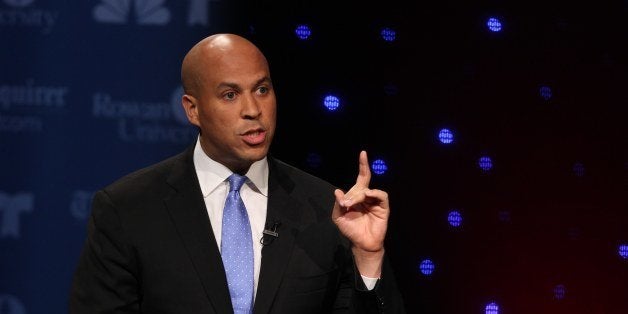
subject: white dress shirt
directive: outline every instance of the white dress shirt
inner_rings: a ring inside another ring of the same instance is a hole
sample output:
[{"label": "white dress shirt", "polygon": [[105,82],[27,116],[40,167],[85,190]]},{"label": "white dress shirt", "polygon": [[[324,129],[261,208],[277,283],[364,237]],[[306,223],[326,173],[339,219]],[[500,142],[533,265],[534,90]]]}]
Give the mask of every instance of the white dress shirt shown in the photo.
[{"label": "white dress shirt", "polygon": [[[268,182],[269,172],[266,158],[253,163],[246,174],[248,181],[240,188],[240,194],[247,211],[250,222],[254,255],[254,296],[257,291],[261,262],[262,245],[260,241],[263,236],[267,212],[268,192]],[[201,148],[199,138],[194,149],[193,160],[196,172],[210,221],[219,250],[221,246],[222,219],[224,206],[229,189],[228,177],[233,173],[230,169],[207,156]],[[370,291],[374,287],[378,279],[361,276],[366,286]]]},{"label": "white dress shirt", "polygon": [[[222,219],[224,206],[229,189],[228,178],[233,172],[223,165],[213,160],[205,154],[200,145],[200,141],[197,141],[193,157],[196,172],[210,221],[219,250],[221,246]],[[266,158],[252,164],[246,175],[249,180],[240,188],[240,194],[247,211],[251,227],[252,241],[254,253],[254,293],[256,294],[261,263],[261,256],[262,246],[260,242],[264,231],[267,210],[268,188],[268,166]]]}]

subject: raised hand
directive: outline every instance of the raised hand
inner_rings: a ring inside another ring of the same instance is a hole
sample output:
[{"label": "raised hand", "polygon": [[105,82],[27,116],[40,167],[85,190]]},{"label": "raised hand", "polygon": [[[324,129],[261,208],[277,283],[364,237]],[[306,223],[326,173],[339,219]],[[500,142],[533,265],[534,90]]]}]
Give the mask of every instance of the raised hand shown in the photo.
[{"label": "raised hand", "polygon": [[388,194],[381,190],[369,188],[371,173],[366,152],[361,150],[359,158],[359,170],[355,185],[345,193],[339,189],[334,190],[336,200],[332,214],[332,219],[343,235],[352,242],[352,248],[356,263],[362,275],[370,277],[376,277],[380,275],[384,249],[384,241],[390,211],[389,207]]}]

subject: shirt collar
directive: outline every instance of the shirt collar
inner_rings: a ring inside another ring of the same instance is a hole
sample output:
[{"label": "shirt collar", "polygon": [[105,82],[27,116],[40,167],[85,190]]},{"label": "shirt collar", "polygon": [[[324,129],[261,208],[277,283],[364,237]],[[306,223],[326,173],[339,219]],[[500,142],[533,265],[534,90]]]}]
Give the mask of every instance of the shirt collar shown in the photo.
[{"label": "shirt collar", "polygon": [[[206,197],[225,181],[233,172],[225,166],[207,156],[200,146],[200,135],[194,149],[193,160],[203,197]],[[247,184],[253,183],[252,188],[266,197],[268,196],[268,168],[267,157],[264,158],[252,164],[246,174],[249,180]]]}]

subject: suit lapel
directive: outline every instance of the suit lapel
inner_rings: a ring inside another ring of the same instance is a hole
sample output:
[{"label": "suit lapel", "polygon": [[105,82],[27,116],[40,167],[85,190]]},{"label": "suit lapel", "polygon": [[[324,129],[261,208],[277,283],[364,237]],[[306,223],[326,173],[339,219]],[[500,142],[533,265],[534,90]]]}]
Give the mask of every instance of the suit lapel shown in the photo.
[{"label": "suit lapel", "polygon": [[164,202],[177,229],[207,295],[216,313],[233,313],[224,269],[218,247],[211,227],[193,163],[193,146],[182,154],[173,167],[167,182],[173,188],[173,192]]},{"label": "suit lapel", "polygon": [[280,226],[277,228],[278,236],[269,244],[263,247],[262,252],[262,260],[254,309],[254,313],[259,314],[268,313],[272,305],[291,255],[295,239],[298,234],[301,223],[301,210],[302,204],[290,195],[294,188],[294,183],[285,172],[280,169],[276,162],[269,157],[269,186],[266,225],[271,225],[276,222],[280,222]]}]

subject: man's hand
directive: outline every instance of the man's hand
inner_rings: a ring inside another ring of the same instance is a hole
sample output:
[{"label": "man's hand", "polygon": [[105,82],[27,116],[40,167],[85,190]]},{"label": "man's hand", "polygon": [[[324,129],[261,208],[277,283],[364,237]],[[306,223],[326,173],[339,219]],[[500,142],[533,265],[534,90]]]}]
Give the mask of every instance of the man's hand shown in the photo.
[{"label": "man's hand", "polygon": [[384,240],[386,233],[390,209],[389,210],[388,193],[375,189],[369,189],[371,175],[366,152],[362,150],[359,157],[359,170],[355,185],[345,193],[339,189],[335,190],[336,201],[332,213],[332,219],[343,235],[352,242],[352,249],[356,263],[361,275],[376,278],[381,276],[381,268],[384,252]]}]

